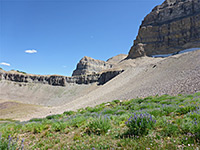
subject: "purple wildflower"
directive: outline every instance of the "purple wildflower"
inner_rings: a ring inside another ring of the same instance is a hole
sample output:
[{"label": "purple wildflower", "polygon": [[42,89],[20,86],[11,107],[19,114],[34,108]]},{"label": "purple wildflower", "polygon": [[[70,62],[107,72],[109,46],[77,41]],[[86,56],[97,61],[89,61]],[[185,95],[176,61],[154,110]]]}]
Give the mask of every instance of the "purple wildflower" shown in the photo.
[{"label": "purple wildflower", "polygon": [[195,121],[195,125],[197,125],[197,121]]}]

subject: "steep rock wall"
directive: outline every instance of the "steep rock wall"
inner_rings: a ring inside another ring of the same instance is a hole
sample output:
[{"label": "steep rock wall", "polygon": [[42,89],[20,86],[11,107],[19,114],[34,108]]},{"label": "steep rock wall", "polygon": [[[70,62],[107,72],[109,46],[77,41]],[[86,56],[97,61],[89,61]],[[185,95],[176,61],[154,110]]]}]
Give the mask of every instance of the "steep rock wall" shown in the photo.
[{"label": "steep rock wall", "polygon": [[35,75],[25,74],[14,72],[9,72],[1,70],[0,71],[0,80],[5,80],[17,82],[28,83],[33,83],[48,84],[54,86],[66,86],[66,85],[71,83],[74,84],[88,84],[92,83],[103,84],[110,80],[114,77],[123,72],[123,70],[108,71],[100,73],[94,74],[82,75],[70,77],[55,75],[46,75],[48,76],[42,75]]},{"label": "steep rock wall", "polygon": [[112,64],[106,62],[101,60],[97,60],[90,57],[85,56],[85,57],[82,58],[77,65],[76,69],[73,72],[72,76],[84,75],[89,74],[97,73],[103,71],[103,70],[112,68]]},{"label": "steep rock wall", "polygon": [[159,54],[166,54],[175,53],[184,49],[198,47],[200,47],[200,0],[165,0],[162,5],[159,5],[154,8],[151,13],[146,16],[140,27],[138,35],[129,53],[128,58],[135,58],[147,55],[148,56]]}]

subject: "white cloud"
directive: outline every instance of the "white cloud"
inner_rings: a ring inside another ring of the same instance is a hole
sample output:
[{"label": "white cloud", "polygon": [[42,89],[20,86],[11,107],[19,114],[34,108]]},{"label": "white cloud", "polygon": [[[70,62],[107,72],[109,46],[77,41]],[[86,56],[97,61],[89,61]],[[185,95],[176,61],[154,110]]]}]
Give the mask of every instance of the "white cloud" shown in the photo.
[{"label": "white cloud", "polygon": [[0,65],[9,66],[11,65],[9,63],[1,62]]},{"label": "white cloud", "polygon": [[37,50],[33,50],[35,49],[31,50],[25,50],[26,53],[31,53],[29,54],[36,53],[37,53]]}]

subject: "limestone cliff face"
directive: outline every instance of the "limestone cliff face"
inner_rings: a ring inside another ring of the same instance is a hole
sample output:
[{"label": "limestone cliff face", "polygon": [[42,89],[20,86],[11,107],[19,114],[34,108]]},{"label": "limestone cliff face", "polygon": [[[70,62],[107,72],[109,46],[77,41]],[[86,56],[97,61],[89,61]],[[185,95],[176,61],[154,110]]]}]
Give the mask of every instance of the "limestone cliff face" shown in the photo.
[{"label": "limestone cliff face", "polygon": [[117,65],[117,64],[123,60],[128,56],[124,54],[120,54],[118,55],[117,55],[113,57],[108,59],[107,61],[97,60],[90,57],[85,56],[81,59],[77,65],[76,69],[74,70],[72,75],[73,77],[76,76],[83,75],[96,74],[106,70],[114,69]]},{"label": "limestone cliff face", "polygon": [[151,13],[146,16],[143,21],[140,27],[138,35],[129,53],[128,58],[135,58],[147,55],[148,56],[159,54],[166,54],[175,53],[181,50],[189,48],[200,47],[200,0],[165,0],[162,5],[159,5],[154,8]]},{"label": "limestone cliff face", "polygon": [[108,63],[104,61],[94,59],[90,57],[88,57],[86,56],[82,58],[77,65],[76,69],[73,72],[72,76],[83,75],[97,73],[103,71],[103,70],[112,68],[112,64]]},{"label": "limestone cliff face", "polygon": [[113,66],[116,65],[116,64],[126,57],[126,55],[121,54],[114,57],[113,57],[106,62],[105,61],[97,60],[87,56],[83,57],[77,65],[76,71],[75,69],[72,76],[72,77],[63,76],[57,75],[37,75],[27,74],[22,72],[12,71],[7,71],[9,72],[0,69],[0,81],[3,80],[18,82],[27,83],[35,83],[46,84],[54,86],[67,86],[67,84],[88,84],[95,83],[98,85],[102,85],[109,81],[110,80],[124,71],[125,70],[117,68],[113,69]]},{"label": "limestone cliff face", "polygon": [[12,71],[8,72],[3,70],[0,70],[0,81],[7,80],[7,81],[11,81],[23,83],[33,83],[46,84],[54,86],[67,86],[67,84],[85,84],[96,83],[99,85],[105,84],[106,82],[110,80],[114,77],[123,72],[123,70],[107,71],[99,73],[94,74],[82,75],[70,77],[55,75],[33,75],[20,73]]}]

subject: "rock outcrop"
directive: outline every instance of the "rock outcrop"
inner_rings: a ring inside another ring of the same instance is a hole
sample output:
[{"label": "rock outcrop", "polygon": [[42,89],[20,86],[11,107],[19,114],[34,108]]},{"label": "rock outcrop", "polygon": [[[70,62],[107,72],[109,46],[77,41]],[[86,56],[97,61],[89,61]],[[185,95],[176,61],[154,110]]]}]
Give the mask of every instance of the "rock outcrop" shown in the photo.
[{"label": "rock outcrop", "polygon": [[13,70],[9,71],[5,71],[1,69],[0,70],[0,81],[3,80],[18,82],[25,83],[33,83],[48,84],[54,86],[67,86],[67,84],[88,84],[95,83],[98,85],[102,85],[109,81],[110,80],[124,71],[123,69],[119,68],[113,68],[113,66],[117,64],[119,62],[127,57],[127,55],[121,54],[108,59],[105,63],[105,61],[97,60],[86,56],[81,59],[77,65],[77,69],[73,71],[73,73],[72,77],[63,76],[59,75],[38,75],[26,74],[25,72],[15,71]]},{"label": "rock outcrop", "polygon": [[12,71],[8,72],[3,70],[0,70],[0,81],[3,80],[18,82],[25,83],[33,83],[48,84],[54,86],[67,86],[67,84],[87,84],[96,83],[99,85],[105,84],[107,82],[119,74],[123,72],[123,70],[106,71],[104,72],[96,73],[92,74],[75,76],[71,77],[56,75],[35,75],[25,74],[17,72]]},{"label": "rock outcrop", "polygon": [[87,75],[96,74],[101,72],[104,71],[115,68],[119,62],[120,62],[126,58],[128,56],[124,54],[120,54],[111,58],[106,61],[105,61],[94,59],[90,57],[85,56],[81,59],[77,65],[76,69],[73,72],[72,76]]},{"label": "rock outcrop", "polygon": [[85,56],[85,57],[82,58],[77,65],[76,69],[73,72],[72,76],[84,75],[89,74],[97,73],[102,71],[108,69],[112,68],[112,64],[108,63],[104,61],[94,59],[90,57]]},{"label": "rock outcrop", "polygon": [[150,56],[160,54],[166,54],[175,53],[182,50],[189,48],[196,48],[194,47],[200,48],[200,0],[165,0],[162,5],[159,5],[154,8],[151,13],[146,16],[140,27],[138,35],[129,53],[128,58],[135,58],[147,55]]}]

